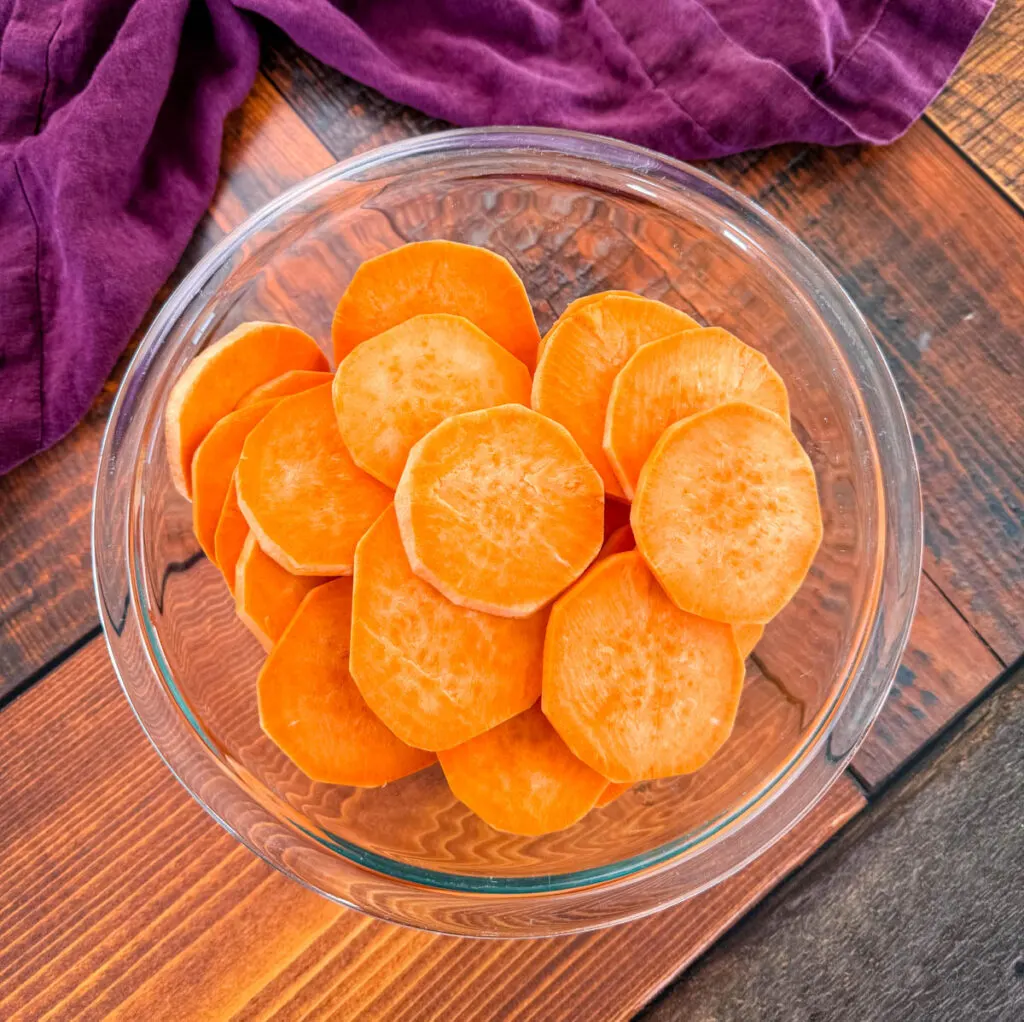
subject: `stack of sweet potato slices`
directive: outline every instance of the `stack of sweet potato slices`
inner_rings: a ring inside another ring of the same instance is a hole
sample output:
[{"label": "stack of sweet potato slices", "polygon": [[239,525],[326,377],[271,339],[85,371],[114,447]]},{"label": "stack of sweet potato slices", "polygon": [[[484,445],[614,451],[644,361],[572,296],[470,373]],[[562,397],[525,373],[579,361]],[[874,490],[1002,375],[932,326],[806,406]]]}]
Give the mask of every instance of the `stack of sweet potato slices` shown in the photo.
[{"label": "stack of sweet potato slices", "polygon": [[497,830],[533,836],[568,827],[641,781],[697,771],[729,738],[742,691],[745,658],[803,581],[820,543],[822,526],[813,466],[790,430],[786,385],[761,353],[719,328],[705,326],[669,305],[617,290],[573,301],[542,340],[523,284],[507,261],[489,250],[447,241],[412,243],[362,264],[341,298],[331,327],[335,372],[313,338],[292,326],[246,322],[202,352],[181,376],[166,405],[165,431],[171,479],[192,505],[195,536],[232,591],[239,617],[269,652],[256,684],[262,729],[315,782],[382,786],[438,760],[455,796]]}]

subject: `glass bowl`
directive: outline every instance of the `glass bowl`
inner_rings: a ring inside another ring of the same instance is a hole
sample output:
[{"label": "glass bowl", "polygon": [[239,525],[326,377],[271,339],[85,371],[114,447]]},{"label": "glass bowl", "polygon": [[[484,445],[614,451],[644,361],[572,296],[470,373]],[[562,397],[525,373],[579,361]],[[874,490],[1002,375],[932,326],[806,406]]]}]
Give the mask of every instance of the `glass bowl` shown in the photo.
[{"label": "glass bowl", "polygon": [[[698,171],[644,149],[582,134],[547,130],[485,129],[435,134],[392,145],[337,165],[294,188],[253,216],[200,262],[162,309],[134,357],[111,412],[99,464],[93,519],[94,571],[101,618],[116,672],[138,719],[172,772],[213,817],[271,865],[329,898],[387,920],[451,934],[511,937],[570,933],[628,920],[682,901],[732,874],[794,826],[842,772],[882,705],[903,651],[915,604],[921,557],[921,511],[914,449],[894,382],[861,316],[826,269],[795,237],[747,200]],[[307,780],[259,730],[254,683],[263,652],[239,620],[217,569],[201,555],[192,534],[190,507],[171,486],[163,442],[163,410],[170,388],[197,352],[243,320],[280,320],[302,327],[327,347],[334,305],[360,262],[408,241],[441,237],[488,247],[507,257],[525,280],[542,333],[573,298],[602,289],[634,290],[726,328],[764,351],[789,385],[795,430],[816,467],[824,518],[824,542],[799,596],[770,625],[751,662],[735,732],[708,766],[694,775],[642,784],[565,831],[534,839],[498,833],[453,799],[437,767],[373,791],[323,785]]]}]

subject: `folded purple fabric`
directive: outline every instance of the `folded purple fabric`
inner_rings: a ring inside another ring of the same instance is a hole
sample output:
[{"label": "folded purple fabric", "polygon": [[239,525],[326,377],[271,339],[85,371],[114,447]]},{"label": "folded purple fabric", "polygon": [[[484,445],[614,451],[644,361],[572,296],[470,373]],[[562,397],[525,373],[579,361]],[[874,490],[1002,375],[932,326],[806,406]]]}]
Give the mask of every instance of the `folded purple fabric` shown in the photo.
[{"label": "folded purple fabric", "polygon": [[532,124],[569,127],[628,139],[686,159],[712,157],[785,141],[885,143],[902,134],[940,89],[992,6],[988,0],[567,0],[0,0],[0,473],[64,436],[84,414],[161,284],[175,265],[215,189],[224,116],[242,101],[256,74],[259,43],[250,12],[268,18],[315,56],[395,99],[461,125]]}]

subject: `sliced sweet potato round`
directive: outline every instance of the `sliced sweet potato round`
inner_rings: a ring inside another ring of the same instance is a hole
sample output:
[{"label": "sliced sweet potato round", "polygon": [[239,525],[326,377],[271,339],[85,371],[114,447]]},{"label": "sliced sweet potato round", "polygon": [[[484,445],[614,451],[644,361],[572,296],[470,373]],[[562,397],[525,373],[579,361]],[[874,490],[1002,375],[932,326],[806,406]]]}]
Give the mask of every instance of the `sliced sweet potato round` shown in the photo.
[{"label": "sliced sweet potato round", "polygon": [[611,804],[632,787],[632,785],[627,783],[619,783],[609,782],[595,804],[595,808],[600,808]]},{"label": "sliced sweet potato round", "polygon": [[410,744],[434,750],[452,748],[526,709],[539,698],[546,611],[521,619],[502,618],[455,605],[413,573],[404,550],[394,510],[389,507],[362,539],[356,549],[350,671],[368,704],[394,733]]},{"label": "sliced sweet potato round", "polygon": [[447,313],[464,316],[532,370],[535,363],[539,334],[526,290],[508,260],[487,249],[444,240],[433,240],[408,244],[364,262],[355,273],[336,310],[332,327],[335,360],[338,364],[360,343],[416,315],[427,313]]},{"label": "sliced sweet potato round", "polygon": [[266,649],[270,649],[283,633],[303,599],[311,590],[327,581],[326,577],[292,575],[264,553],[258,544],[255,535],[250,531],[243,544],[237,560],[234,591],[237,614]]},{"label": "sliced sweet potato round", "polygon": [[217,525],[214,544],[215,560],[232,594],[234,594],[237,562],[246,539],[250,532],[248,525],[238,505],[235,478],[233,474]]},{"label": "sliced sweet potato round", "polygon": [[785,384],[763,354],[722,329],[714,327],[690,330],[665,337],[639,348],[620,370],[611,388],[604,426],[603,449],[626,496],[632,499],[642,466],[664,430],[675,422],[728,401],[742,401],[769,409],[789,422],[789,405]]},{"label": "sliced sweet potato round", "polygon": [[458,605],[500,615],[523,618],[537,611],[577,578],[595,557],[603,541],[603,488],[601,479],[567,431],[560,425],[519,404],[454,415],[437,426],[413,447],[395,494],[395,507],[405,549],[414,572]]},{"label": "sliced sweet potato round", "polygon": [[348,669],[352,587],[351,579],[335,579],[307,594],[262,668],[257,685],[260,721],[265,734],[313,781],[367,787],[383,785],[424,768],[435,760],[435,755],[410,747],[394,736],[369,709],[352,680]]},{"label": "sliced sweet potato round", "polygon": [[277,399],[307,390],[317,386],[332,382],[333,374],[327,371],[303,370],[290,370],[255,388],[239,401],[237,408],[243,408],[266,400]]},{"label": "sliced sweet potato round", "polygon": [[774,617],[796,593],[809,569],[822,538],[822,523],[814,471],[808,456],[782,418],[753,404],[726,403],[668,427],[642,469],[630,518],[637,546],[672,600],[681,608],[719,622],[762,624]]},{"label": "sliced sweet potato round", "polygon": [[625,495],[603,450],[604,425],[609,396],[616,376],[635,351],[643,345],[667,335],[699,326],[691,317],[660,302],[642,298],[609,294],[582,306],[561,321],[550,333],[535,373],[532,391],[532,408],[565,426],[600,473],[609,495],[621,498]]},{"label": "sliced sweet potato round", "polygon": [[530,708],[490,730],[454,748],[440,753],[439,761],[454,795],[495,829],[519,835],[541,835],[566,828],[581,819],[595,804],[607,786],[606,779],[575,757],[541,711],[538,703]]},{"label": "sliced sweet potato round", "polygon": [[531,380],[528,368],[464,317],[440,313],[416,316],[360,344],[343,360],[334,379],[333,399],[342,440],[358,466],[391,488],[396,487],[411,446],[449,415],[510,403],[529,405]]},{"label": "sliced sweet potato round", "polygon": [[750,655],[762,637],[765,629],[765,625],[744,623],[733,625],[734,636],[741,655],[744,659]]},{"label": "sliced sweet potato round", "polygon": [[192,499],[193,529],[201,548],[210,560],[215,561],[215,540],[217,528],[245,440],[257,423],[261,421],[274,405],[273,400],[258,403],[229,413],[213,426],[196,450],[192,464]]},{"label": "sliced sweet potato round", "polygon": [[354,464],[340,437],[332,403],[330,383],[281,399],[247,437],[239,463],[236,483],[239,506],[263,550],[294,575],[351,575],[355,544],[391,500],[391,491]]},{"label": "sliced sweet potato round", "polygon": [[171,479],[176,489],[187,498],[191,498],[191,463],[196,449],[214,424],[235,408],[238,402],[256,387],[279,376],[289,369],[328,370],[327,360],[311,336],[294,327],[275,323],[253,322],[241,325],[196,356],[172,388],[165,410],[165,438]]},{"label": "sliced sweet potato round", "polygon": [[608,296],[617,296],[629,298],[640,298],[644,297],[631,291],[625,290],[608,290],[583,296],[574,300],[568,304],[559,317],[547,332],[542,337],[538,347],[537,356],[539,361],[545,345],[552,332],[564,319],[568,318],[580,309]]},{"label": "sliced sweet potato round", "polygon": [[682,612],[669,600],[637,551],[610,556],[596,565],[552,607],[545,643],[542,705],[545,714],[575,754],[610,781],[628,783],[692,772],[703,766],[730,736],[743,684],[744,668],[731,627]]}]

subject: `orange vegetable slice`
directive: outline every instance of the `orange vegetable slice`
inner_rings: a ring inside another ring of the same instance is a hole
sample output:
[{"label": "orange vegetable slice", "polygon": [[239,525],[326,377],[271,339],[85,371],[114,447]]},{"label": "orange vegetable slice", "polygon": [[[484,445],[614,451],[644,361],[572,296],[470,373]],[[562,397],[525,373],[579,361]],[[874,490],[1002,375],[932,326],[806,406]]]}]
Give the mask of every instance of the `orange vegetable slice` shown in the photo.
[{"label": "orange vegetable slice", "polygon": [[285,397],[332,381],[334,375],[328,371],[302,370],[290,370],[255,388],[239,401],[237,407],[242,408],[267,400]]},{"label": "orange vegetable slice", "polygon": [[742,401],[766,408],[789,422],[789,405],[785,384],[764,355],[724,330],[712,327],[686,331],[665,337],[639,348],[620,370],[611,388],[604,426],[603,449],[626,496],[632,499],[642,466],[664,430],[675,422],[728,401]]},{"label": "orange vegetable slice", "polygon": [[535,410],[563,424],[570,432],[601,476],[609,495],[622,498],[624,493],[603,450],[604,425],[609,396],[616,376],[635,351],[643,345],[667,335],[699,326],[691,317],[662,303],[642,298],[611,294],[584,305],[552,329],[537,366],[532,388],[532,405]]},{"label": "orange vegetable slice", "polygon": [[618,783],[610,782],[606,787],[595,804],[595,808],[601,808],[612,803],[632,787],[632,785],[627,783]]},{"label": "orange vegetable slice", "polygon": [[600,478],[564,427],[521,405],[507,405],[452,416],[437,426],[412,448],[395,495],[395,507],[405,549],[414,572],[460,606],[505,616],[524,617],[537,611],[577,578],[595,557],[603,541],[603,486]]},{"label": "orange vegetable slice", "polygon": [[546,636],[542,704],[545,714],[575,755],[612,782],[627,783],[692,772],[704,765],[731,733],[742,689],[744,668],[731,627],[682,612],[667,597],[637,551],[614,555],[598,563],[552,607]]},{"label": "orange vegetable slice", "polygon": [[546,611],[523,619],[501,618],[455,605],[414,574],[405,555],[394,510],[390,507],[363,537],[356,549],[350,670],[367,703],[398,737],[417,747],[438,750],[456,746],[526,709],[539,698]]},{"label": "orange vegetable slice", "polygon": [[536,705],[485,733],[439,755],[439,761],[454,795],[495,829],[514,834],[533,836],[561,830],[580,820],[595,804],[607,785],[606,779],[576,758]]},{"label": "orange vegetable slice", "polygon": [[333,400],[342,439],[356,465],[390,487],[396,487],[411,446],[451,414],[510,403],[530,404],[531,379],[528,368],[464,317],[441,313],[418,315],[360,344],[343,360],[334,380]]},{"label": "orange vegetable slice", "polygon": [[745,659],[750,655],[764,634],[764,624],[733,624],[734,636],[741,655]]},{"label": "orange vegetable slice", "polygon": [[192,498],[193,530],[202,549],[210,560],[215,561],[215,537],[221,514],[245,440],[256,424],[261,421],[274,405],[274,401],[266,401],[229,413],[213,426],[196,450],[192,464]]},{"label": "orange vegetable slice", "polygon": [[433,240],[408,244],[364,262],[355,273],[336,310],[332,326],[335,360],[339,364],[358,344],[417,315],[427,313],[447,313],[464,316],[532,370],[540,337],[523,283],[507,260],[488,249],[444,240]]},{"label": "orange vegetable slice", "polygon": [[631,291],[625,290],[608,290],[602,292],[598,292],[578,298],[569,303],[555,322],[548,331],[541,339],[537,354],[539,360],[548,339],[556,327],[564,320],[572,316],[575,312],[608,296],[617,296],[629,298],[640,298],[644,297]]},{"label": "orange vegetable slice", "polygon": [[391,491],[356,466],[340,438],[332,403],[330,383],[282,399],[247,436],[239,463],[236,483],[239,507],[263,550],[293,575],[351,575],[355,544],[391,500]]},{"label": "orange vegetable slice", "polygon": [[327,360],[311,336],[296,328],[280,324],[253,322],[241,325],[194,358],[172,389],[165,410],[165,439],[171,478],[177,491],[187,498],[191,498],[191,466],[194,453],[202,440],[216,422],[235,408],[238,402],[256,387],[292,369],[327,370]]},{"label": "orange vegetable slice", "polygon": [[395,737],[369,709],[351,678],[348,668],[352,589],[351,579],[336,579],[308,593],[261,670],[257,685],[260,722],[265,733],[303,773],[315,781],[364,787],[381,786],[426,767],[436,759],[433,754],[412,748]]},{"label": "orange vegetable slice", "polygon": [[250,532],[248,525],[238,505],[235,478],[233,474],[217,525],[214,544],[215,560],[232,594],[234,594],[237,562],[246,539]]},{"label": "orange vegetable slice", "polygon": [[313,589],[327,581],[324,577],[292,575],[262,551],[251,531],[243,543],[237,562],[234,591],[238,616],[268,651],[284,632],[305,596]]},{"label": "orange vegetable slice", "polygon": [[722,622],[764,624],[777,614],[794,595],[808,572],[822,538],[822,523],[814,471],[809,458],[783,419],[768,411],[746,403],[726,403],[673,425],[662,435],[641,472],[630,518],[637,546],[671,598],[680,608]]}]

